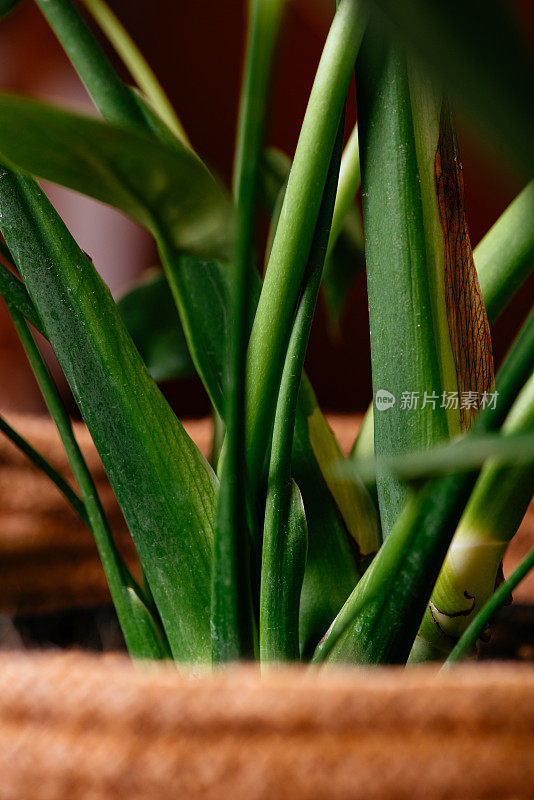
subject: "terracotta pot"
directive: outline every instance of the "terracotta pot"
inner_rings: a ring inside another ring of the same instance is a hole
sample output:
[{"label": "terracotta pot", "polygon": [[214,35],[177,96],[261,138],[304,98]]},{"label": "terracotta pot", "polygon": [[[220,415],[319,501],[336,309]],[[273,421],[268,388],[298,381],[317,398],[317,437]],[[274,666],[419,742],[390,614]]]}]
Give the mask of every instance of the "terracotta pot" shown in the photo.
[{"label": "terracotta pot", "polygon": [[[257,667],[238,667],[212,676],[179,674],[174,667],[135,669],[127,658],[70,653],[0,652],[0,800],[167,800],[172,796],[192,800],[255,799],[380,800],[534,798],[534,761],[531,756],[534,727],[534,670],[524,665],[480,665],[461,667],[441,675],[432,667],[407,670],[389,669],[310,672],[299,668],[276,671],[259,678]],[[100,603],[108,600],[105,582],[92,540],[52,485],[11,446],[0,439],[0,603],[3,611],[39,610]],[[122,549],[130,563],[135,564],[128,533],[85,427],[75,426]],[[70,473],[52,424],[38,418],[9,418],[65,475]],[[350,446],[358,420],[334,417],[330,422],[346,449]],[[186,425],[205,453],[211,440],[208,421]]]},{"label": "terracotta pot", "polygon": [[183,676],[171,668],[137,670],[122,658],[73,655],[0,655],[0,794],[1,800],[119,800],[219,799],[290,800],[430,800],[480,800],[534,797],[534,761],[532,751],[534,728],[534,670],[522,666],[470,666],[440,674],[429,668],[358,670],[310,673],[297,668],[271,673],[261,679],[253,667],[240,667],[212,676]]},{"label": "terracotta pot", "polygon": [[[92,537],[47,477],[41,473],[4,437],[0,437],[0,613],[32,613],[76,607],[93,607],[109,602],[107,585]],[[75,432],[95,479],[119,547],[133,571],[137,569],[134,549],[119,508],[85,425],[75,423]],[[48,418],[7,414],[9,421],[68,478],[73,477],[54,425]],[[531,507],[518,534],[510,546],[505,562],[505,574],[509,572],[534,544],[534,507]],[[349,452],[360,421],[359,416],[331,415],[329,421],[344,450]],[[186,428],[205,455],[209,452],[211,437],[211,420],[205,419],[184,422]],[[534,602],[534,571],[513,594],[518,602]]]}]

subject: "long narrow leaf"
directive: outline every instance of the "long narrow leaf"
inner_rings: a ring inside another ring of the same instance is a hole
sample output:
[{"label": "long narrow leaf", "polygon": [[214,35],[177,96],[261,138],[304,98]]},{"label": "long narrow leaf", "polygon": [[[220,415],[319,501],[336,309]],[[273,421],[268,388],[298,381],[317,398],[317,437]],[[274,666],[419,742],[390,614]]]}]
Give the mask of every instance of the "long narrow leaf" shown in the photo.
[{"label": "long narrow leaf", "polygon": [[[301,643],[301,652],[307,658],[311,656],[314,648],[356,584],[359,578],[356,561],[346,528],[340,521],[340,514],[314,453],[330,452],[332,434],[318,407],[312,388],[304,374],[301,386],[294,434],[292,473],[303,497],[308,530],[308,547],[305,576],[302,589],[299,626]],[[357,524],[362,506],[357,502],[347,523],[353,537],[358,541],[359,530]]]},{"label": "long narrow leaf", "polygon": [[[365,264],[361,216],[353,202],[359,183],[359,155],[357,145],[357,128],[355,128],[344,151],[340,175],[344,185],[339,185],[334,210],[336,228],[331,231],[325,266],[323,271],[322,286],[327,309],[334,331],[337,331],[347,296],[357,274],[361,272]],[[277,149],[269,148],[264,154],[262,171],[261,192],[263,202],[271,216],[271,227],[275,229],[283,201],[283,195],[292,163],[287,156]],[[266,251],[269,257],[273,236]]]},{"label": "long narrow leaf", "polygon": [[142,129],[146,125],[143,116],[127,86],[120,80],[75,5],[69,0],[35,0],[61,43],[92,98],[104,117],[110,121]]},{"label": "long narrow leaf", "polygon": [[474,257],[481,289],[489,321],[492,325],[518,290],[534,269],[534,181],[527,185],[502,214],[474,250]]},{"label": "long narrow leaf", "polygon": [[61,474],[23,437],[0,415],[0,431],[39,469],[48,476],[85,524],[89,524],[88,516],[82,501],[79,496]]},{"label": "long narrow leaf", "polygon": [[164,91],[152,70],[131,38],[109,6],[102,0],[83,0],[84,4],[114,47],[139,87],[161,118],[179,140],[189,146],[189,141],[181,123]]},{"label": "long narrow leaf", "polygon": [[[449,436],[447,413],[439,404],[435,410],[430,403],[423,408],[403,402],[403,397],[423,397],[424,393],[442,395],[439,352],[440,340],[436,340],[427,265],[423,209],[417,161],[406,60],[402,51],[384,46],[381,34],[369,28],[358,63],[357,80],[363,201],[373,380],[373,392],[375,400],[374,431],[375,452],[378,457],[423,449]],[[378,475],[377,485],[383,534],[387,536],[407,499],[405,486],[389,475]]]},{"label": "long narrow leaf", "polygon": [[8,306],[17,309],[41,334],[45,335],[43,324],[27,291],[22,281],[13,274],[7,267],[0,263],[0,294]]},{"label": "long narrow leaf", "polygon": [[[440,92],[423,76],[415,62],[407,62],[403,51],[395,47],[384,48],[381,32],[375,30],[362,53],[358,83],[364,190],[364,213],[373,374],[375,452],[380,456],[422,450],[470,426],[484,392],[491,390],[493,374],[490,334],[472,256],[463,203],[463,184],[452,115]],[[379,474],[377,484],[383,533],[387,536],[408,496],[405,487],[389,473]],[[476,400],[475,405],[464,402],[467,396]]]},{"label": "long narrow leaf", "polygon": [[260,480],[275,413],[277,392],[282,372],[300,287],[310,250],[331,156],[351,74],[367,20],[367,12],[361,0],[343,0],[336,13],[322,54],[303,123],[288,183],[249,343],[247,378],[247,461],[253,486]]},{"label": "long narrow leaf", "polygon": [[272,440],[263,540],[260,606],[260,658],[264,662],[299,659],[299,610],[307,544],[307,533],[304,510],[300,511],[300,493],[291,478],[291,459],[298,397],[305,357],[327,249],[338,180],[344,123],[343,113],[328,172],[299,302],[293,326],[279,391]]},{"label": "long narrow leaf", "polygon": [[[474,260],[489,324],[493,324],[534,270],[534,228],[531,223],[534,216],[534,183],[529,183],[507,208],[473,251]],[[366,414],[358,436],[365,431],[365,454],[372,452],[373,432],[373,410],[371,405]],[[360,453],[360,448],[356,440],[352,452],[356,458]]]},{"label": "long narrow leaf", "polygon": [[534,436],[525,433],[503,436],[499,433],[487,433],[476,437],[464,436],[458,441],[437,446],[424,452],[408,453],[402,455],[381,458],[379,464],[377,459],[362,459],[338,464],[335,474],[344,477],[360,475],[367,483],[379,472],[390,472],[404,481],[412,482],[442,475],[469,470],[482,466],[486,460],[495,457],[504,465],[509,466],[514,464],[523,465],[532,460]]},{"label": "long narrow leaf", "polygon": [[233,212],[228,197],[197,156],[177,141],[172,148],[156,140],[148,133],[126,129],[70,113],[33,101],[3,94],[0,98],[0,152],[5,160],[26,171],[84,193],[121,210],[154,233],[164,230],[169,244],[174,248],[207,256],[226,256],[230,253],[233,236]]},{"label": "long narrow leaf", "polygon": [[46,319],[46,330],[89,429],[132,534],[155,599],[175,658],[186,661],[210,661],[209,598],[211,543],[216,481],[207,463],[181,427],[149,375],[130,338],[109,293],[88,258],[79,249],[36,183],[2,168],[0,183],[1,229],[42,319]]},{"label": "long narrow leaf", "polygon": [[[140,598],[143,593],[135,582],[114,543],[104,511],[84,458],[73,433],[71,425],[54,382],[26,322],[18,311],[11,307],[10,314],[44,399],[56,426],[82,496],[87,521],[93,533],[128,650],[133,658],[148,659],[166,658],[170,652],[164,644],[164,634],[159,635],[160,646],[157,646],[152,634],[147,641],[145,633],[149,621],[151,629],[156,629],[158,624],[146,606],[143,620],[139,618],[138,608],[146,603]],[[133,608],[128,599],[129,589],[139,597],[139,605]]]},{"label": "long narrow leaf", "polygon": [[252,608],[249,547],[250,537],[248,514],[254,505],[255,496],[249,494],[245,446],[245,380],[247,347],[250,329],[250,313],[255,304],[253,296],[253,244],[255,229],[255,203],[267,92],[273,52],[277,39],[284,4],[282,0],[250,0],[247,49],[241,98],[234,170],[234,191],[236,210],[236,231],[231,304],[232,324],[230,328],[228,368],[225,377],[224,419],[227,433],[223,458],[219,472],[220,482],[213,564],[211,628],[214,661],[230,661],[249,656],[253,653],[254,627]]}]

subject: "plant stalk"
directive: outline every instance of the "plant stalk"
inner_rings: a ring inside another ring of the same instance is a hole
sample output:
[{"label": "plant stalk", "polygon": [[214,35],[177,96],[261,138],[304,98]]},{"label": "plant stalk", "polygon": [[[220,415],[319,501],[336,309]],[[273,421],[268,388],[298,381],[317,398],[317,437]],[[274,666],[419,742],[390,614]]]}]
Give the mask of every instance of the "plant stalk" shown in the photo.
[{"label": "plant stalk", "polygon": [[57,37],[95,104],[107,121],[125,125],[146,128],[146,123],[133,95],[116,74],[101,48],[73,3],[69,0],[35,0]]},{"label": "plant stalk", "polygon": [[255,203],[267,92],[272,60],[284,6],[284,0],[253,0],[250,4],[250,17],[245,68],[240,107],[234,173],[234,196],[236,208],[236,237],[234,271],[231,302],[233,324],[230,331],[230,342],[224,399],[226,434],[225,448],[220,470],[220,481],[212,579],[212,603],[211,624],[213,661],[219,663],[252,656],[254,648],[254,624],[252,610],[249,543],[251,538],[248,515],[254,504],[247,490],[248,480],[245,456],[245,394],[246,354],[250,328],[253,257],[253,242],[255,230]]},{"label": "plant stalk", "polygon": [[0,416],[0,431],[39,469],[50,478],[84,524],[90,527],[89,520],[85,507],[80,497],[63,477],[52,465],[52,464],[30,445],[28,441],[17,432],[7,421],[4,417]]},{"label": "plant stalk", "polygon": [[299,610],[307,547],[307,529],[300,491],[291,478],[292,454],[298,397],[309,336],[320,286],[330,232],[339,174],[344,125],[344,113],[341,119],[328,173],[314,237],[283,371],[274,422],[263,537],[260,608],[260,660],[264,663],[299,659]]},{"label": "plant stalk", "polygon": [[247,367],[247,461],[253,487],[258,485],[263,469],[267,445],[271,435],[276,406],[276,401],[302,279],[307,264],[332,153],[350,79],[367,20],[367,8],[361,0],[343,0],[336,13],[322,54],[303,123],[289,178],[279,222],[275,236],[250,338]]},{"label": "plant stalk", "polygon": [[102,0],[81,0],[85,6],[113,46],[138,86],[162,120],[178,139],[187,146],[191,145],[186,133],[174,109],[156,76],[137,46],[118,18],[109,6]]},{"label": "plant stalk", "polygon": [[534,199],[534,181],[531,181],[511,203],[483,238],[474,250],[474,257],[489,323],[493,324],[530,274],[534,268]]},{"label": "plant stalk", "polygon": [[[534,464],[503,467],[498,458],[492,458],[484,466],[452,541],[428,606],[410,657],[411,662],[442,660],[452,648],[455,642],[476,616],[494,591],[499,568],[507,546],[517,529],[526,511],[534,490]],[[534,374],[524,386],[506,419],[502,429],[504,435],[532,432],[534,428]]]},{"label": "plant stalk", "polygon": [[469,653],[482,632],[487,626],[496,612],[506,601],[513,591],[534,567],[534,547],[512,573],[498,588],[485,604],[464,632],[444,663],[442,669],[447,669],[454,663],[460,660]]}]

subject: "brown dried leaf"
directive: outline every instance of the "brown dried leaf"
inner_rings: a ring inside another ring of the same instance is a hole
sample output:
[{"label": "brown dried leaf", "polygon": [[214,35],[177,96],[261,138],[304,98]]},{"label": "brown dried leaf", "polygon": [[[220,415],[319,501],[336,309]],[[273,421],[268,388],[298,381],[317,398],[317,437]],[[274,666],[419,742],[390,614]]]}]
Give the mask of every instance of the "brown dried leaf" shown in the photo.
[{"label": "brown dried leaf", "polygon": [[467,392],[473,392],[479,404],[484,392],[491,391],[494,380],[493,362],[490,330],[474,262],[465,213],[462,168],[452,111],[445,101],[441,110],[440,131],[435,159],[435,180],[437,200],[444,239],[444,265],[445,295],[450,337],[457,375],[462,429],[468,430],[477,414],[477,408],[467,406]]}]

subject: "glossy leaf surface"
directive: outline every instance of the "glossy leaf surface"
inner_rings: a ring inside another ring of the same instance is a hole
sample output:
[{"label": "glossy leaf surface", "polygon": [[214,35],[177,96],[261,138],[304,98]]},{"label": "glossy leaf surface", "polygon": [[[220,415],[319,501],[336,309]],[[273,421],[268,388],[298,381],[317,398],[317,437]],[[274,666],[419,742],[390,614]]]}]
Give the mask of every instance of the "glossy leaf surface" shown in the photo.
[{"label": "glossy leaf surface", "polygon": [[197,156],[176,140],[173,147],[167,146],[141,131],[131,130],[60,110],[44,104],[14,96],[2,95],[0,99],[0,152],[5,160],[30,173],[81,192],[121,210],[152,232],[164,230],[169,243],[179,250],[210,256],[225,256],[229,254],[233,235],[232,208],[228,197]]}]

